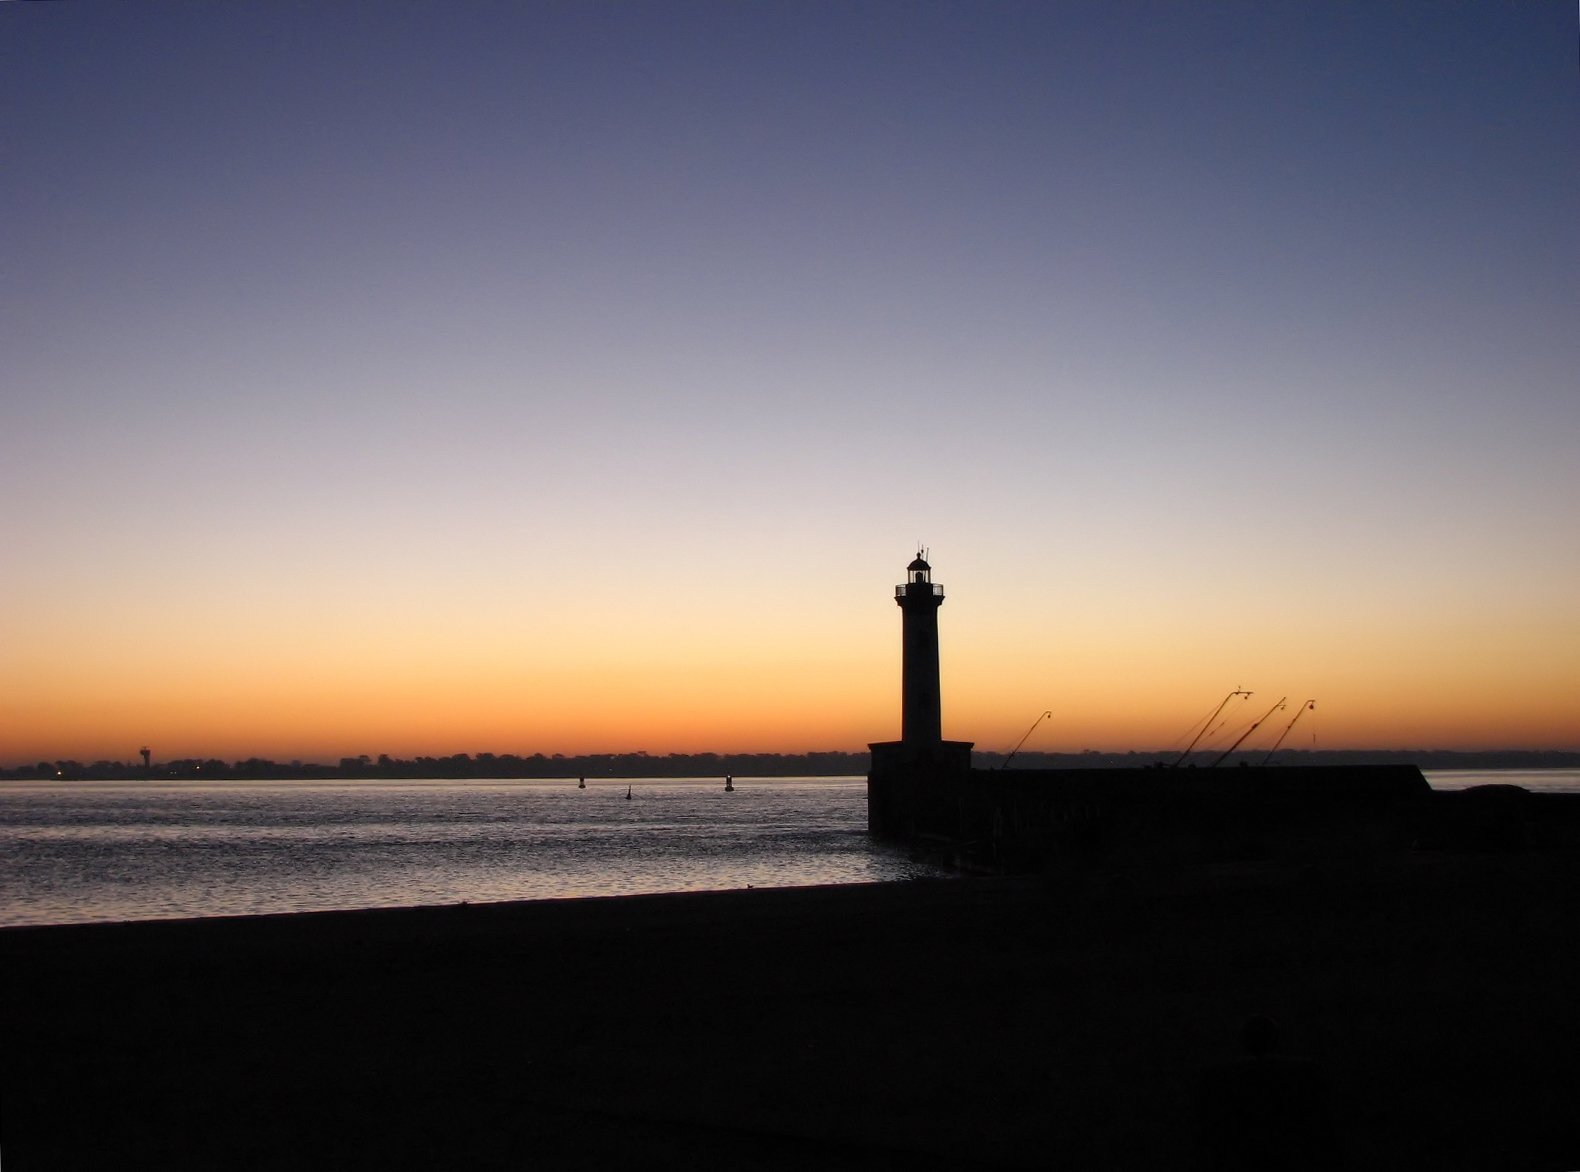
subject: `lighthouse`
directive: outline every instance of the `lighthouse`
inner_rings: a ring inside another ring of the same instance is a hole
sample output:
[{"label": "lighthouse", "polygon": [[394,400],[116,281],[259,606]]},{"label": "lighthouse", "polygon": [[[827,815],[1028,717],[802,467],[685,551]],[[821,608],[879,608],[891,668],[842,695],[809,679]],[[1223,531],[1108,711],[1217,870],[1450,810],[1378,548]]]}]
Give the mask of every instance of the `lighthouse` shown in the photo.
[{"label": "lighthouse", "polygon": [[938,611],[944,600],[943,586],[931,581],[931,568],[920,550],[906,570],[906,581],[895,588],[895,600],[902,612],[902,701],[901,742],[909,746],[936,746],[942,741],[938,628]]},{"label": "lighthouse", "polygon": [[910,841],[930,827],[938,810],[954,810],[970,776],[971,742],[942,740],[938,616],[944,597],[943,586],[932,581],[932,570],[922,550],[906,568],[905,581],[894,588],[894,598],[902,613],[901,739],[870,744],[871,764],[868,779],[868,822],[870,832],[879,837]]}]

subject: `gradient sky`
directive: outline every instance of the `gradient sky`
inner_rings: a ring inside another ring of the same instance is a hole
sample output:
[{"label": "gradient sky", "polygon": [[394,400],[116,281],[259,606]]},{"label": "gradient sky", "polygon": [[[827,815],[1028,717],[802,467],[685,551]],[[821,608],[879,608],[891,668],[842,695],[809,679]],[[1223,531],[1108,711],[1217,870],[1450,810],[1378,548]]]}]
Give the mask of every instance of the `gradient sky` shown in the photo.
[{"label": "gradient sky", "polygon": [[0,761],[155,758],[517,752],[857,749],[898,734],[900,620],[891,589],[922,542],[948,595],[941,615],[945,735],[1004,750],[1047,708],[1031,749],[1149,749],[1171,745],[1231,687],[1318,701],[1290,743],[1305,747],[1580,747],[1580,117],[1575,3],[498,3],[473,0],[125,3],[1,4]]}]

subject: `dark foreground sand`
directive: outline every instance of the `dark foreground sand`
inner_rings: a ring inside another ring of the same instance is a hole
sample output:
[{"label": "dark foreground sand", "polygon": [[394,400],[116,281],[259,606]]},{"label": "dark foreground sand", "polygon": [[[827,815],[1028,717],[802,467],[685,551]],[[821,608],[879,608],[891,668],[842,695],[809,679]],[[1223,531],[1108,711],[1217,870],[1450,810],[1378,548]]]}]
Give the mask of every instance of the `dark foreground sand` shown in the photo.
[{"label": "dark foreground sand", "polygon": [[1275,866],[1068,874],[1034,882],[983,880],[0,931],[4,1071],[0,1150],[6,1172],[43,1168],[934,1167],[1189,1168],[1202,1071],[1233,1054],[1238,1024],[1253,1011],[1277,1017],[1290,1049],[1325,1069],[1347,1169],[1580,1169],[1580,868],[1572,855],[1526,854],[1355,860],[1318,871]]}]

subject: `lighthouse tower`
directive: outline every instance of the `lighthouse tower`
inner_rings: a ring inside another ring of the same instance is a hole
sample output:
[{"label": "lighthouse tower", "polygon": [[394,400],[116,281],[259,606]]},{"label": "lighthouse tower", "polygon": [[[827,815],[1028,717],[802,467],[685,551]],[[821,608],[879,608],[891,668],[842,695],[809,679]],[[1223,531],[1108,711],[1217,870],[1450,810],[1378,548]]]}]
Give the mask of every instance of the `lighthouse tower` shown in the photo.
[{"label": "lighthouse tower", "polygon": [[906,581],[895,588],[895,599],[902,612],[902,705],[901,740],[904,744],[918,747],[938,745],[942,741],[938,628],[938,611],[944,600],[943,586],[931,581],[931,568],[921,551],[907,567]]},{"label": "lighthouse tower", "polygon": [[902,612],[902,704],[900,740],[870,743],[871,765],[868,780],[868,816],[870,832],[879,837],[911,841],[918,832],[938,822],[938,811],[956,811],[958,797],[969,782],[971,742],[942,740],[941,721],[938,615],[945,594],[941,585],[932,582],[930,566],[921,552],[906,569],[906,580],[895,588],[895,600]]}]

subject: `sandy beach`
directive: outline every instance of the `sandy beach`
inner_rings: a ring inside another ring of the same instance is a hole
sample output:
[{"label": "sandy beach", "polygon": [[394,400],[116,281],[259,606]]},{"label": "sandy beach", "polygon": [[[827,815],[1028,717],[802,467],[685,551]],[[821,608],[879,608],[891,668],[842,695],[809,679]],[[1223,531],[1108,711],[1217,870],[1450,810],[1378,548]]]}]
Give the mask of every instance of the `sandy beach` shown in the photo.
[{"label": "sandy beach", "polygon": [[594,1167],[1190,1167],[1203,1072],[1235,1055],[1238,1026],[1253,1012],[1277,1018],[1287,1052],[1312,1060],[1327,1076],[1344,1168],[1580,1168],[1580,1022],[1580,866],[1571,852],[1354,858],[1321,868],[1266,865],[1076,872],[1018,881],[977,880],[0,930],[5,1060],[0,1145],[6,1170],[99,1168]]}]

